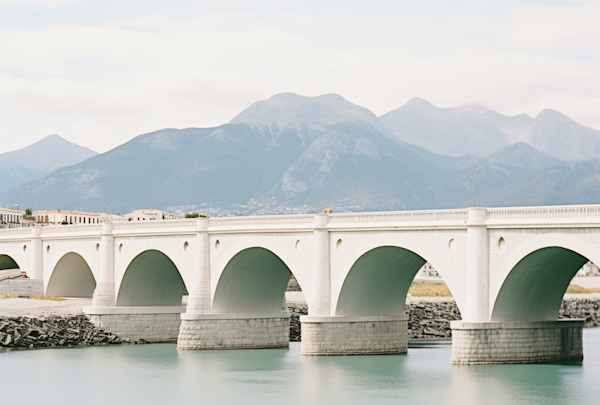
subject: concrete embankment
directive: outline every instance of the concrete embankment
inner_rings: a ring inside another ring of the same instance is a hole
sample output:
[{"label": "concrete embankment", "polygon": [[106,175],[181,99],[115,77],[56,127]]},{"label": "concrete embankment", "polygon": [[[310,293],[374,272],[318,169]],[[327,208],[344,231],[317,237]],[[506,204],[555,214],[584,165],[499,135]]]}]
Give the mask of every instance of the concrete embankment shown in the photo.
[{"label": "concrete embankment", "polygon": [[122,339],[116,336],[98,329],[89,321],[85,315],[67,316],[50,316],[46,318],[16,317],[0,317],[0,347],[9,348],[60,347],[97,345],[143,343],[145,342],[128,339]]}]

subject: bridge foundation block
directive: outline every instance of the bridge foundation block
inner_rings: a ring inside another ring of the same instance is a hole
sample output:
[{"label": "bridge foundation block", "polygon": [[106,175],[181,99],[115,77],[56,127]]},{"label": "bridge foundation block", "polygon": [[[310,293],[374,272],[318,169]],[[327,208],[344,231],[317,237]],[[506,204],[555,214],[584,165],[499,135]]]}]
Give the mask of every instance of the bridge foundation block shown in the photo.
[{"label": "bridge foundation block", "polygon": [[302,331],[301,354],[313,356],[342,355],[361,355],[406,353],[408,337],[408,315],[376,316],[300,316]]},{"label": "bridge foundation block", "polygon": [[186,311],[186,306],[161,307],[158,306],[154,307],[91,307],[83,308],[84,312],[93,324],[102,329],[122,338],[135,339],[142,339],[151,342],[161,342],[176,341],[178,335],[181,322],[181,313]]},{"label": "bridge foundation block", "polygon": [[535,363],[566,361],[583,361],[582,331],[584,324],[583,320],[559,320],[561,321],[517,322],[474,322],[452,321],[451,325],[453,337],[452,342],[452,364],[459,365],[498,364],[512,364]]},{"label": "bridge foundation block", "polygon": [[182,314],[177,348],[187,350],[230,349],[269,348],[289,347],[289,330],[290,314],[286,311],[269,313],[224,313]]}]

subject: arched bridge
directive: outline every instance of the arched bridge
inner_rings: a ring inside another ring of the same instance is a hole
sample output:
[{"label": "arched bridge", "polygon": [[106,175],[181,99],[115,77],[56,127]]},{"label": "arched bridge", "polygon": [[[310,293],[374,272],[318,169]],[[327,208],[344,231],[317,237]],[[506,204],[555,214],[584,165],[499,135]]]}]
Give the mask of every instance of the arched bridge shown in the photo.
[{"label": "arched bridge", "polygon": [[[407,316],[404,312],[405,295],[418,269],[429,261],[446,281],[464,319],[453,323],[453,363],[466,364],[533,362],[582,358],[580,321],[557,321],[560,303],[571,278],[587,260],[600,263],[600,206],[570,206],[566,207],[478,208],[451,210],[205,218],[154,222],[40,227],[0,230],[0,269],[19,268],[38,283],[40,295],[93,297],[92,307],[84,309],[93,322],[122,336],[159,340],[178,338],[179,349],[280,347],[288,345],[289,315],[283,305],[287,282],[293,273],[303,290],[309,307],[309,315],[302,318],[302,354],[309,355],[395,353],[407,351]],[[181,305],[185,290],[189,291],[188,306]]]}]

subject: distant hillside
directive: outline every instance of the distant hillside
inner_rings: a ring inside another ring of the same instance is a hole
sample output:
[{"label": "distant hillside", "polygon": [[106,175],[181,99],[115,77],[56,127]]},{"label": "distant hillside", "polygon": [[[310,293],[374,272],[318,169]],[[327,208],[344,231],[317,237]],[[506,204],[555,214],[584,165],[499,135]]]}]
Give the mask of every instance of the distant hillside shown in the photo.
[{"label": "distant hillside", "polygon": [[509,145],[519,142],[527,143],[547,155],[566,161],[587,159],[600,157],[600,132],[583,126],[554,110],[544,110],[535,119],[523,114],[512,117],[501,115],[481,105],[467,106],[456,108],[438,108],[421,99],[414,98],[405,105],[381,116],[381,122],[385,125],[400,139],[408,143],[420,146],[438,154],[452,156],[465,156],[469,155],[484,157],[496,152]]},{"label": "distant hillside", "polygon": [[42,179],[25,184],[0,195],[0,205],[11,201],[47,208],[105,210],[108,202],[114,200],[114,211],[124,212],[141,207],[152,207],[189,210],[204,207],[207,193],[211,189],[212,208],[224,211],[246,213],[249,199],[252,212],[281,212],[287,207],[308,210],[331,206],[347,209],[379,209],[384,208],[415,209],[425,205],[432,207],[437,199],[438,179],[444,171],[416,156],[410,146],[396,140],[371,111],[350,103],[338,95],[304,97],[292,94],[281,94],[264,101],[255,103],[226,124],[215,128],[167,129],[139,136],[119,147],[75,165],[57,170]]},{"label": "distant hillside", "polygon": [[[493,152],[483,156],[444,156],[400,140],[370,111],[334,94],[312,97],[284,93],[253,104],[226,124],[213,128],[166,129],[142,135],[105,153],[71,166],[61,168],[38,180],[32,181],[0,194],[0,205],[17,204],[41,208],[82,209],[103,212],[110,201],[114,200],[113,211],[124,213],[137,208],[150,207],[170,210],[197,211],[204,210],[209,189],[212,215],[233,215],[313,212],[332,207],[336,211],[395,210],[466,207],[472,204],[473,168],[478,167],[475,176],[477,205],[497,206],[508,205],[600,203],[600,188],[595,186],[600,170],[597,160],[565,162],[500,132],[495,142],[477,132],[481,147]],[[490,122],[503,123],[505,127],[516,117],[506,117],[487,111],[494,118],[487,120],[486,128],[493,128]],[[424,104],[416,99],[412,104]],[[455,121],[462,125],[468,121]]]},{"label": "distant hillside", "polygon": [[69,142],[57,135],[50,135],[35,143],[24,148],[14,151],[0,154],[0,193],[31,180],[38,179],[59,168],[72,165],[82,161],[97,154],[97,153],[87,148]]}]

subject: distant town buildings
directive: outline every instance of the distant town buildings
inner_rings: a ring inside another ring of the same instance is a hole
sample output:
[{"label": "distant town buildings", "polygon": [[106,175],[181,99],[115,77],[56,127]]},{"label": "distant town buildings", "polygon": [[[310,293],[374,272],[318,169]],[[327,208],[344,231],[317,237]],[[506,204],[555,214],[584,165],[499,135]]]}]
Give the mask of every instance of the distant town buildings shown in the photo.
[{"label": "distant town buildings", "polygon": [[101,222],[101,218],[99,213],[95,213],[70,210],[38,210],[33,213],[36,223],[43,226],[46,225],[58,225],[87,224],[96,224]]},{"label": "distant town buildings", "polygon": [[139,209],[125,215],[124,217],[129,218],[129,221],[138,221],[161,220],[170,220],[179,218],[179,214],[173,214],[165,211],[149,208],[151,209]]},{"label": "distant town buildings", "polygon": [[12,209],[0,207],[0,228],[11,228],[20,227],[23,222],[23,218],[25,215],[25,211],[19,211],[19,206],[15,204],[15,209]]},{"label": "distant town buildings", "polygon": [[139,209],[125,215],[118,214],[86,212],[73,210],[39,210],[34,213],[33,216],[36,223],[43,226],[50,225],[98,224],[104,222],[112,222],[114,223],[136,221],[163,220],[178,219],[179,215],[151,208],[152,209]]}]

